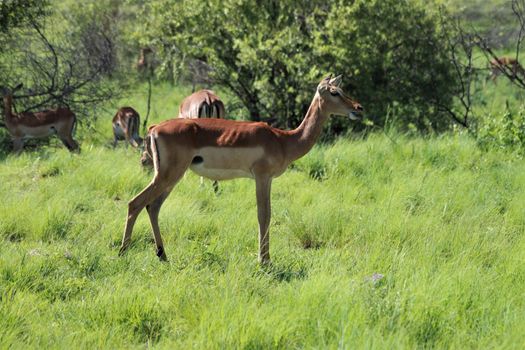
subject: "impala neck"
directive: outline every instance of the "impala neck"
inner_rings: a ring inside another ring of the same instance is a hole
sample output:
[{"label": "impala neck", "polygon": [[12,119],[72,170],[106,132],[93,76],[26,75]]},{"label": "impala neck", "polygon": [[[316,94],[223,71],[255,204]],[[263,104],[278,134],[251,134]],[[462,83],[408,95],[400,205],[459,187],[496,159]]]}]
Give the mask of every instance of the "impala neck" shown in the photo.
[{"label": "impala neck", "polygon": [[324,123],[329,115],[323,112],[323,103],[317,91],[311,104],[301,124],[294,130],[290,132],[290,137],[287,149],[288,158],[292,161],[300,158],[310,151],[321,134]]}]

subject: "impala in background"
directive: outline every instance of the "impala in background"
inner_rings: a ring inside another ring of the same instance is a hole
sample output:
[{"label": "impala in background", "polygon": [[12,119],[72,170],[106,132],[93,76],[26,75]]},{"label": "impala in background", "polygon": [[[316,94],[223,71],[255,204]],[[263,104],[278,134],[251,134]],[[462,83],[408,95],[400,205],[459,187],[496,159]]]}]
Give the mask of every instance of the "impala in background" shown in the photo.
[{"label": "impala in background", "polygon": [[23,112],[17,114],[13,112],[13,92],[21,88],[23,84],[20,84],[11,91],[5,87],[1,89],[3,97],[5,116],[5,125],[10,134],[13,141],[13,149],[15,153],[19,154],[23,149],[25,139],[36,138],[44,138],[56,134],[69,151],[79,151],[80,149],[77,142],[73,139],[73,135],[77,121],[74,113],[69,109],[64,107],[37,112]]},{"label": "impala in background", "polygon": [[223,103],[217,95],[213,91],[204,89],[205,90],[200,90],[186,97],[181,103],[179,109],[179,118],[225,118],[225,108]]},{"label": "impala in background", "polygon": [[140,121],[140,117],[138,113],[131,107],[121,107],[113,118],[112,122],[114,137],[114,141],[113,146],[116,147],[118,140],[125,140],[130,143],[134,147],[139,147],[143,141],[139,134]]},{"label": "impala in background", "polygon": [[509,72],[509,78],[512,80],[516,78],[520,74],[522,78],[525,78],[525,71],[517,59],[508,57],[499,57],[496,59],[492,59],[489,63],[489,68],[491,72],[488,78],[495,82],[499,75],[505,74],[505,72]]}]

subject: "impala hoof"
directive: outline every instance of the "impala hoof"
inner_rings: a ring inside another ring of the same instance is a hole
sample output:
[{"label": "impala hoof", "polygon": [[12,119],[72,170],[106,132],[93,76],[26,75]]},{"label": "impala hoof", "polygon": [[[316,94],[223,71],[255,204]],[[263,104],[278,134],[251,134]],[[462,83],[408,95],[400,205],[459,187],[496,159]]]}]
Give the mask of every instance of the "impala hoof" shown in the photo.
[{"label": "impala hoof", "polygon": [[160,261],[166,262],[167,261],[167,257],[164,251],[163,247],[158,247],[157,249],[157,253],[156,253]]},{"label": "impala hoof", "polygon": [[119,250],[118,256],[123,256],[127,249],[127,247],[123,246],[121,246]]}]

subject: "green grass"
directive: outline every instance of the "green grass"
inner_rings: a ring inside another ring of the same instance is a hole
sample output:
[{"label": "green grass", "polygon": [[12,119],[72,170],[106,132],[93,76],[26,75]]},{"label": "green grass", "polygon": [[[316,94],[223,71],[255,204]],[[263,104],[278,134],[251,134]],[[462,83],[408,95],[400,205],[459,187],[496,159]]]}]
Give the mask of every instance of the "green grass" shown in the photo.
[{"label": "green grass", "polygon": [[[483,153],[467,135],[411,139],[396,136],[395,144],[384,136],[373,135],[367,140],[341,140],[331,146],[319,146],[274,182],[271,234],[272,267],[262,268],[257,265],[257,223],[253,181],[244,179],[221,183],[221,194],[215,195],[209,181],[200,187],[198,177],[189,172],[171,194],[161,212],[160,223],[169,262],[161,264],[156,257],[147,215],[142,213],[134,229],[132,249],[122,258],[117,257],[128,201],[149,182],[151,176],[140,168],[136,151],[122,147],[116,149],[83,143],[83,153],[71,156],[65,149],[46,148],[3,160],[0,164],[0,341],[2,348],[42,347],[63,348],[141,348],[148,346],[163,348],[430,348],[522,348],[525,329],[525,231],[525,164],[511,154],[494,151]],[[375,282],[373,274],[385,275]]]}]

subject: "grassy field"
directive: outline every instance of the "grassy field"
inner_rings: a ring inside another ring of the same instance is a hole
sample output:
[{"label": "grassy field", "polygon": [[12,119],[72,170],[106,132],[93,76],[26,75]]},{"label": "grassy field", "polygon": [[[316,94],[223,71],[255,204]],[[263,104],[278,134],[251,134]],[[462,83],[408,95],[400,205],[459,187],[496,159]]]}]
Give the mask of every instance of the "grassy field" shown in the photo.
[{"label": "grassy field", "polygon": [[[480,144],[481,136],[455,128],[449,134],[420,136],[388,130],[363,136],[350,136],[316,147],[273,183],[273,216],[270,228],[272,265],[262,267],[257,262],[257,220],[254,182],[247,179],[222,182],[217,195],[210,184],[190,172],[180,181],[161,210],[159,223],[169,261],[163,264],[157,259],[148,217],[143,211],[135,226],[130,250],[122,257],[117,256],[125,221],[128,201],[147,185],[153,175],[139,166],[140,152],[122,144],[113,150],[110,121],[119,106],[130,105],[145,118],[147,85],[135,84],[128,94],[97,117],[94,124],[82,123],[76,132],[82,148],[81,154],[69,154],[57,139],[39,148],[34,143],[18,158],[6,152],[7,132],[0,128],[0,348],[103,349],[139,348],[180,349],[421,349],[432,348],[475,349],[524,349],[525,341],[525,140],[521,150],[502,150],[513,142]],[[493,120],[497,125],[508,108],[521,119],[515,129],[525,130],[523,107],[525,93],[502,77],[495,83],[486,80],[487,58],[478,52],[474,64],[483,71],[474,85],[472,126],[481,130]],[[465,21],[504,44],[513,28],[507,0],[441,0]],[[180,100],[192,89],[159,83],[154,85],[150,124],[176,116]],[[218,90],[231,112],[238,103],[224,91]],[[513,48],[496,46],[499,55],[513,55]],[[228,117],[242,119],[247,111],[239,110]],[[57,26],[59,31],[68,32],[68,26]],[[524,133],[504,136],[519,138]]]},{"label": "grassy field", "polygon": [[208,180],[200,187],[198,176],[188,173],[175,189],[161,211],[160,221],[169,263],[158,262],[146,213],[141,215],[135,227],[132,249],[122,258],[117,257],[128,201],[148,183],[151,175],[139,168],[138,151],[121,147],[114,150],[99,143],[84,141],[81,155],[71,155],[64,149],[50,147],[0,161],[0,348],[42,347],[47,348],[190,348],[404,348],[431,347],[520,349],[525,343],[525,237],[525,164],[511,153],[482,152],[470,137],[460,135],[412,139],[400,136],[373,135],[365,140],[340,140],[333,145],[319,146],[274,182],[271,233],[272,266],[264,268],[257,265],[257,227],[254,185],[249,179],[221,182],[221,194],[215,195]]}]

